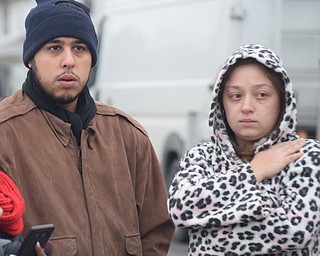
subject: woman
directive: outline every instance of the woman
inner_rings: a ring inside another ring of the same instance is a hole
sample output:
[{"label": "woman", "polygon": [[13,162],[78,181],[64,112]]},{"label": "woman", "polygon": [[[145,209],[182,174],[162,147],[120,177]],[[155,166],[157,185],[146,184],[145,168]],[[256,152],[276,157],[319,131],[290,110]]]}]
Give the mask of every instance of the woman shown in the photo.
[{"label": "woman", "polygon": [[[11,178],[2,171],[0,169],[0,256],[6,256],[13,255],[17,253],[22,243],[23,239],[21,234],[23,230],[24,226],[23,221],[23,215],[25,208],[25,203],[23,198],[18,188]],[[38,256],[44,256],[46,255],[44,251],[39,244],[36,243],[35,250]],[[48,243],[48,247],[51,251],[51,246]]]},{"label": "woman", "polygon": [[276,54],[264,46],[251,44],[242,46],[228,58],[219,74],[214,87],[209,122],[212,131],[211,142],[202,143],[191,149],[180,162],[180,170],[175,177],[169,191],[168,207],[172,219],[177,227],[189,229],[189,255],[320,255],[320,229],[320,149],[317,141],[299,138],[295,133],[296,119],[296,104],[291,83],[288,76]]}]

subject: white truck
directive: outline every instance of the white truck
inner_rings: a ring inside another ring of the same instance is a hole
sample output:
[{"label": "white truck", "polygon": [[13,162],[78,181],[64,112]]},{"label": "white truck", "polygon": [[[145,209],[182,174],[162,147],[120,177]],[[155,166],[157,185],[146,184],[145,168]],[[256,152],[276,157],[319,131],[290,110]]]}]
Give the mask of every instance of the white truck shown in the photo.
[{"label": "white truck", "polygon": [[178,161],[188,148],[201,141],[209,140],[208,117],[212,86],[216,75],[225,59],[240,45],[246,43],[259,43],[267,46],[279,53],[292,79],[297,96],[299,128],[307,130],[311,137],[320,137],[319,101],[320,83],[320,1],[315,0],[148,0],[108,0],[102,9],[95,12],[104,16],[99,27],[100,41],[100,57],[98,65],[92,76],[92,90],[96,99],[114,105],[135,117],[147,130],[161,163],[168,186],[176,170]]}]

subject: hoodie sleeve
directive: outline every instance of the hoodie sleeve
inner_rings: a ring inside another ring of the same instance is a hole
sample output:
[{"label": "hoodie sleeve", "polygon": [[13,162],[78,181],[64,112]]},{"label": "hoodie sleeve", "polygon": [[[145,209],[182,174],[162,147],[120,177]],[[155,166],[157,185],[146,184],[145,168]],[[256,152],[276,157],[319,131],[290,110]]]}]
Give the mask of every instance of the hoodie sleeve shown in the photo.
[{"label": "hoodie sleeve", "polygon": [[169,201],[168,206],[172,219],[176,226],[184,228],[211,228],[218,229],[222,227],[239,223],[243,223],[254,220],[260,220],[264,218],[269,214],[271,203],[269,199],[260,189],[253,172],[248,164],[242,164],[235,167],[233,165],[227,172],[220,172],[214,169],[208,160],[210,149],[206,143],[204,147],[200,145],[190,150],[180,162],[180,170],[174,179],[169,191]]},{"label": "hoodie sleeve", "polygon": [[229,170],[225,173],[216,173],[212,168],[204,151],[199,148],[192,149],[181,162],[181,170],[177,175],[170,189],[169,210],[175,225],[179,227],[209,231],[212,238],[212,242],[222,249],[224,241],[228,241],[233,245],[243,245],[241,246],[231,246],[228,250],[238,255],[246,253],[253,255],[287,251],[306,250],[312,239],[319,239],[314,235],[319,232],[320,222],[320,192],[319,188],[320,176],[320,160],[319,155],[320,151],[318,147],[310,146],[312,150],[272,179],[260,184],[256,182],[253,172],[248,164],[240,164],[237,168]]}]

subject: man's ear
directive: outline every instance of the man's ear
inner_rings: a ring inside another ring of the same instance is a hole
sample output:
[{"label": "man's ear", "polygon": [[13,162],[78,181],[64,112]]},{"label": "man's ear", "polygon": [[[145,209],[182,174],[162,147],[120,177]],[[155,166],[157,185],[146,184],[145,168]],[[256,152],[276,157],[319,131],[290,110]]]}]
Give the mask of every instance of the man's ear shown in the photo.
[{"label": "man's ear", "polygon": [[32,61],[29,61],[28,64],[28,66],[31,70],[32,66]]}]

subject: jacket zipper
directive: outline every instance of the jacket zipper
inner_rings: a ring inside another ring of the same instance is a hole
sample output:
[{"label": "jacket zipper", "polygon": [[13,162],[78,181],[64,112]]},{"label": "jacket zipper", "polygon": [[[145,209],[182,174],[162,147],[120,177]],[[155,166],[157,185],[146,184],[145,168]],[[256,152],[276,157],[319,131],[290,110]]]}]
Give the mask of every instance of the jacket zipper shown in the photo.
[{"label": "jacket zipper", "polygon": [[78,149],[78,155],[79,167],[79,171],[81,175],[82,173],[82,155],[81,146],[79,146]]}]

